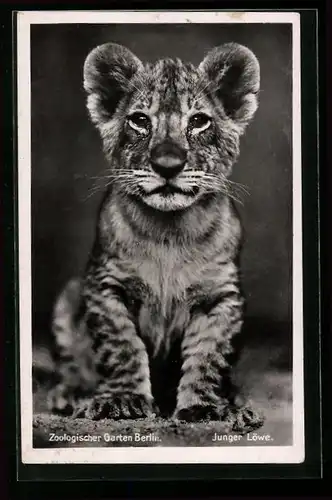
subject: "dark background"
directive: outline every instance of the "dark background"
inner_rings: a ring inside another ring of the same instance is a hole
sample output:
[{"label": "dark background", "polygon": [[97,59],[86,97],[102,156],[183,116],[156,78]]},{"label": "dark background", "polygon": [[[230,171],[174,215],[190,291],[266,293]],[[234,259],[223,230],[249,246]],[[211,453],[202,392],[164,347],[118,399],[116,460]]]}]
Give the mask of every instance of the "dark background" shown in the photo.
[{"label": "dark background", "polygon": [[88,118],[82,86],[82,69],[85,58],[91,49],[98,44],[111,41],[125,45],[144,60],[155,60],[161,57],[178,57],[198,64],[210,48],[223,43],[232,41],[247,45],[258,57],[261,67],[261,88],[259,108],[242,141],[240,158],[235,166],[232,179],[246,185],[251,195],[242,197],[243,205],[238,205],[245,229],[246,237],[242,257],[243,285],[247,300],[247,315],[254,323],[257,334],[263,338],[283,335],[289,328],[291,318],[292,194],[292,58],[291,25],[262,24],[202,25],[72,25],[36,25],[31,27],[32,155],[32,260],[34,341],[45,341],[49,334],[50,315],[55,298],[67,280],[83,271],[93,238],[96,212],[102,191],[90,196],[95,182],[93,178],[104,172],[106,165],[101,149],[101,140]]}]

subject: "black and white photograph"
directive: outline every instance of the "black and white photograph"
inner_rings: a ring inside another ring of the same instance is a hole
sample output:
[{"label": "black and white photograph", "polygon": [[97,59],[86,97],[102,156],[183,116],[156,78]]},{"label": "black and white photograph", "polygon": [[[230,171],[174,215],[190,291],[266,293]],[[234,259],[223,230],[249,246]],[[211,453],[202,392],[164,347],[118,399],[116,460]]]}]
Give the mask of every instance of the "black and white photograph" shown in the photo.
[{"label": "black and white photograph", "polygon": [[301,463],[305,460],[303,354],[300,45],[299,15],[291,12],[38,12],[18,12],[17,31],[19,290],[20,391],[22,463]]}]

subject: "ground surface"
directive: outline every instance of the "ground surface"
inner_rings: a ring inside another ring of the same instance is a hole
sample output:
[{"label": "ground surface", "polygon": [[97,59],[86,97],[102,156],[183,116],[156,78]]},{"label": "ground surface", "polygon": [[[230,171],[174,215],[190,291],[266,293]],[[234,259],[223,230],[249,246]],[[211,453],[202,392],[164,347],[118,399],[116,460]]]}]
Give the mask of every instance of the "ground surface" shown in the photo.
[{"label": "ground surface", "polygon": [[[46,351],[37,350],[34,360],[35,372],[39,372],[38,382],[35,381],[34,402],[34,418],[33,427],[34,447],[121,446],[195,446],[229,445],[230,425],[224,422],[201,422],[193,424],[179,421],[156,418],[149,419],[113,421],[109,420],[93,421],[60,417],[48,414],[45,407],[46,385],[42,380],[41,373],[52,369],[52,363]],[[256,433],[261,436],[270,435],[270,445],[290,445],[292,441],[292,378],[290,372],[278,360],[283,356],[282,349],[275,346],[260,345],[245,350],[237,369],[237,379],[240,383],[245,394],[250,395],[251,404],[265,414],[265,424]],[[231,443],[237,446],[266,445],[266,441],[257,440],[252,432]],[[73,439],[88,434],[96,437],[94,442],[83,442],[59,441],[63,435],[74,436],[65,439]],[[220,441],[214,441],[216,434],[222,436]]]}]

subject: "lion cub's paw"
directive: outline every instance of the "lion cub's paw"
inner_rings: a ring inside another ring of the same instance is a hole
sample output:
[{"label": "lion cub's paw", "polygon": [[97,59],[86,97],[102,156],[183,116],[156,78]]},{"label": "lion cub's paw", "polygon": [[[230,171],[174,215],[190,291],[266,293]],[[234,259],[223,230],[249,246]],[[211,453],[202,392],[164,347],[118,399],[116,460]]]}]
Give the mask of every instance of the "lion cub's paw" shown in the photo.
[{"label": "lion cub's paw", "polygon": [[247,405],[240,407],[230,408],[226,417],[226,420],[232,423],[232,428],[234,432],[243,433],[250,432],[259,428],[263,426],[265,419],[263,413],[255,409],[251,405]]},{"label": "lion cub's paw", "polygon": [[153,401],[143,395],[123,394],[107,394],[96,396],[79,404],[73,416],[75,418],[86,418],[94,420],[107,419],[112,419],[116,420],[123,419],[132,419],[150,417],[154,416],[156,413],[156,409],[153,404]]},{"label": "lion cub's paw", "polygon": [[174,416],[175,419],[182,420],[189,422],[201,421],[212,420],[222,420],[225,414],[226,409],[225,405],[214,406],[210,405],[202,406],[204,405],[193,405],[186,408],[178,409],[175,411]]}]

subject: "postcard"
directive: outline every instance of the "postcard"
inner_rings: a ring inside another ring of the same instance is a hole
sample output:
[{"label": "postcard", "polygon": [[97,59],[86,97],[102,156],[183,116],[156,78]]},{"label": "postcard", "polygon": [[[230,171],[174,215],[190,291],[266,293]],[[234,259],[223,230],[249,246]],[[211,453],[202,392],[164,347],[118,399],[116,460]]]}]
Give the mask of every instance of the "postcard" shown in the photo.
[{"label": "postcard", "polygon": [[164,464],[270,464],[302,463],[306,457],[304,429],[301,118],[300,17],[293,12],[67,11],[18,12],[17,18],[19,338],[20,362],[21,459],[24,464],[69,463]]}]

